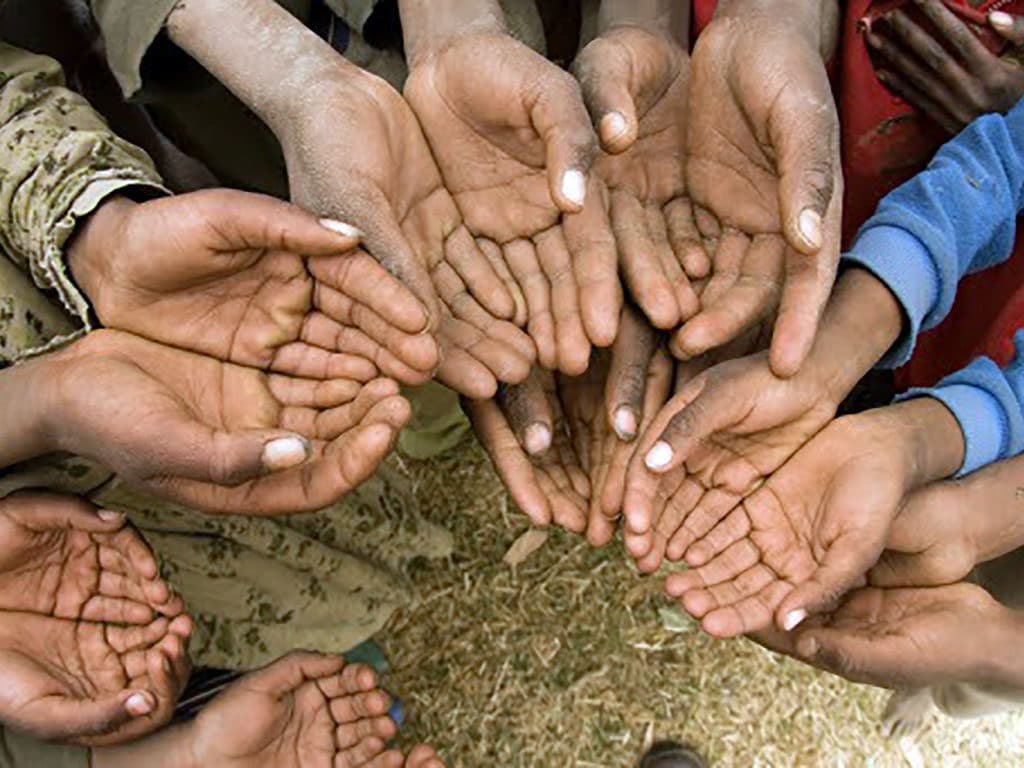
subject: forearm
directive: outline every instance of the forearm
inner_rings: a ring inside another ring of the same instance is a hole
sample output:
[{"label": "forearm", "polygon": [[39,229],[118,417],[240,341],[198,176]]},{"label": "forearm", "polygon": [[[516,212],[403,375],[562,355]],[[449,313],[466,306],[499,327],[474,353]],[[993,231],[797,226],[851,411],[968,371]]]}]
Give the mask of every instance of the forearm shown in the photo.
[{"label": "forearm", "polygon": [[902,309],[895,297],[884,284],[870,273],[860,269],[849,269],[839,279],[824,313],[821,325],[809,358],[800,374],[819,378],[824,392],[837,404],[843,400],[862,378],[885,354],[899,336],[903,325]]},{"label": "forearm", "polygon": [[477,33],[507,33],[507,28],[503,11],[497,0],[400,0],[399,4],[406,54],[410,67],[420,58],[458,36]]},{"label": "forearm", "polygon": [[325,42],[272,0],[188,0],[179,3],[167,19],[166,28],[172,40],[201,64],[270,127],[281,141],[303,110],[313,105],[320,91],[318,84],[358,71]]},{"label": "forearm", "polygon": [[91,752],[91,768],[136,768],[142,764],[150,768],[199,768],[190,748],[192,724],[186,723],[168,727],[137,741],[114,747],[94,748]]},{"label": "forearm", "polygon": [[734,19],[739,20],[752,17],[782,22],[800,31],[807,40],[821,51],[824,61],[830,59],[835,49],[838,37],[838,17],[839,13],[837,0],[719,0],[715,14],[716,19]]},{"label": "forearm", "polygon": [[620,26],[635,26],[668,35],[688,49],[690,3],[673,0],[602,0],[598,18],[598,34]]},{"label": "forearm", "polygon": [[51,452],[53,448],[48,437],[46,416],[49,409],[46,405],[51,384],[45,374],[46,358],[38,358],[15,366],[0,369],[0,422],[3,432],[3,438],[0,442],[0,469]]},{"label": "forearm", "polygon": [[1004,606],[1004,612],[1000,620],[993,622],[993,626],[984,629],[984,645],[979,648],[978,659],[977,681],[989,684],[1003,690],[1024,690],[1024,658],[1020,653],[1020,640],[1024,635],[1024,612]]}]

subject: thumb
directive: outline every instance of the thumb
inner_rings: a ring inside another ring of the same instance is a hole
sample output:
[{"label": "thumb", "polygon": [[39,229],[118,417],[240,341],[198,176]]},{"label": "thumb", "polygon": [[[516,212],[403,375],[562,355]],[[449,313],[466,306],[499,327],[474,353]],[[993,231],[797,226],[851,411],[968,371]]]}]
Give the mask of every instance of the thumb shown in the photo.
[{"label": "thumb", "polygon": [[868,576],[869,583],[873,586],[890,588],[916,586],[930,582],[926,554],[915,553],[910,554],[886,550],[871,569]]},{"label": "thumb", "polygon": [[164,425],[163,438],[159,443],[143,446],[136,455],[140,474],[144,476],[158,475],[176,477],[224,486],[235,486],[266,474],[285,470],[303,464],[311,455],[310,442],[300,435],[279,430],[252,430],[230,431],[212,428],[193,419],[188,414],[181,414],[180,419]]},{"label": "thumb", "polygon": [[1000,11],[994,11],[988,14],[989,25],[1002,37],[1014,45],[1018,46],[1024,44],[1024,17],[1020,16],[1016,16]]},{"label": "thumb", "polygon": [[41,728],[30,729],[34,733],[48,740],[66,741],[108,734],[131,720],[149,715],[156,709],[156,699],[147,691],[122,691],[118,693],[102,695],[94,699],[84,700],[55,695],[38,700],[40,712],[44,712],[47,725]]},{"label": "thumb", "polygon": [[619,154],[627,150],[636,142],[639,130],[635,104],[629,88],[631,68],[631,63],[619,46],[610,45],[600,38],[593,41],[581,52],[574,66],[574,71],[580,84],[583,99],[599,136],[602,148],[612,154]]},{"label": "thumb", "polygon": [[810,615],[818,614],[833,609],[841,597],[858,584],[876,560],[881,547],[876,548],[872,537],[864,531],[855,529],[840,535],[829,546],[817,569],[809,579],[793,589],[776,609],[775,619],[777,627],[788,632],[796,628]]},{"label": "thumb", "polygon": [[552,199],[563,212],[572,213],[581,211],[585,202],[588,174],[597,151],[597,140],[584,107],[577,82],[565,72],[558,72],[539,83],[540,92],[530,112],[534,127],[545,143],[547,172]]},{"label": "thumb", "polygon": [[363,236],[359,229],[347,223],[329,218],[318,218],[296,205],[270,196],[234,190],[223,189],[194,192],[170,200],[195,205],[202,215],[201,219],[222,241],[220,249],[225,251],[248,249],[259,251],[266,249],[277,249],[308,256],[319,256],[346,252],[357,246]]},{"label": "thumb", "polygon": [[608,422],[620,440],[628,442],[636,438],[641,420],[647,385],[647,378],[657,342],[656,332],[632,306],[626,306],[623,311],[619,333],[614,343],[607,383],[606,402]]},{"label": "thumb", "polygon": [[36,531],[62,529],[76,529],[92,533],[112,533],[118,530],[124,525],[125,515],[109,510],[99,510],[91,503],[79,497],[43,492],[30,491],[16,493],[1,502],[3,513],[30,530]]},{"label": "thumb", "polygon": [[531,456],[540,456],[546,453],[552,444],[554,435],[553,415],[537,369],[533,369],[525,382],[517,385],[501,385],[496,399],[512,431],[525,452]]},{"label": "thumb", "polygon": [[[822,248],[826,237],[826,217],[834,195],[839,161],[839,125],[835,106],[825,71],[820,63],[806,75],[817,82],[793,83],[782,90],[771,111],[768,124],[771,142],[777,148],[781,221],[786,240],[792,248],[806,255],[814,255]],[[830,217],[829,226],[838,227],[838,217]]]}]

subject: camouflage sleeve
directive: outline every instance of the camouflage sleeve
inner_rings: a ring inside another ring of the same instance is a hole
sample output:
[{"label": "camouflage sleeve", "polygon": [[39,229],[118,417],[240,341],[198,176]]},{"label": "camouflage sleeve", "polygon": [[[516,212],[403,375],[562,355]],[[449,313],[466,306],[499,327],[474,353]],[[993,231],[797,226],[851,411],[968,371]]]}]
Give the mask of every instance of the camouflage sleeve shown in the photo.
[{"label": "camouflage sleeve", "polygon": [[89,305],[66,271],[62,250],[78,222],[112,194],[127,187],[149,186],[157,194],[167,193],[146,153],[115,136],[104,122],[82,97],[64,87],[62,70],[54,60],[0,43],[0,249],[21,268],[29,271],[39,288],[55,291],[62,305],[88,329],[89,325]]},{"label": "camouflage sleeve", "polygon": [[90,764],[89,750],[86,748],[43,743],[28,736],[9,729],[0,728],[0,768],[88,768]]}]

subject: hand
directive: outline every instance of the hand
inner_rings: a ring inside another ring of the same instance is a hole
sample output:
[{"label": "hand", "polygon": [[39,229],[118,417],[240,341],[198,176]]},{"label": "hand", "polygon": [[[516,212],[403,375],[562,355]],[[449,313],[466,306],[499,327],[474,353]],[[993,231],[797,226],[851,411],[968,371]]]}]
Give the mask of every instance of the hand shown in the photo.
[{"label": "hand", "polygon": [[410,416],[409,407],[393,381],[381,378],[366,384],[344,380],[316,381],[274,375],[165,347],[120,332],[105,330],[92,333],[62,351],[19,366],[39,395],[49,422],[45,429],[52,448],[95,459],[132,482],[170,499],[211,512],[262,515],[316,510],[332,504],[374,473]]},{"label": "hand", "polygon": [[588,477],[591,490],[586,537],[593,546],[600,547],[611,541],[621,514],[627,467],[636,447],[636,436],[648,426],[669,394],[672,376],[672,366],[654,330],[636,309],[626,304],[623,310],[619,334],[611,351],[594,351],[587,373],[580,377],[558,376],[558,390],[573,447]]},{"label": "hand", "polygon": [[0,611],[22,611],[60,618],[124,624],[148,624],[159,614],[173,618],[183,611],[183,603],[158,576],[157,562],[143,539],[126,521],[122,514],[96,509],[85,500],[41,492],[22,492],[0,500]]},{"label": "hand", "polygon": [[566,418],[559,400],[555,378],[552,373],[535,368],[527,381],[520,385],[503,388],[496,399],[483,401],[463,401],[463,406],[477,435],[514,502],[536,527],[545,527],[553,523],[571,532],[582,533],[587,527],[587,513],[591,490],[589,481],[569,436]]},{"label": "hand", "polygon": [[0,720],[42,740],[67,741],[94,746],[128,741],[155,730],[169,721],[190,673],[186,644],[193,627],[188,616],[160,617],[146,626],[123,627],[109,624],[67,620],[30,614],[4,612],[0,618],[0,676],[5,681],[0,694]]},{"label": "hand", "polygon": [[668,578],[665,590],[698,619],[709,634],[726,637],[763,629],[775,618],[776,626],[790,631],[808,615],[830,608],[846,591],[859,584],[881,554],[891,524],[908,493],[923,484],[953,473],[962,461],[962,434],[958,450],[952,447],[960,428],[952,414],[936,401],[925,398],[836,420],[818,435],[705,537],[715,556],[703,566]]},{"label": "hand", "polygon": [[367,382],[380,370],[409,384],[424,383],[438,363],[435,340],[420,333],[428,325],[427,311],[408,290],[365,253],[353,250],[359,243],[359,231],[337,221],[319,220],[293,205],[269,197],[231,190],[209,190],[137,204],[123,198],[112,198],[89,218],[68,249],[69,267],[104,325],[230,362],[310,378],[355,378]]},{"label": "hand", "polygon": [[853,681],[895,688],[911,688],[957,682],[1010,686],[1021,674],[1010,675],[1004,670],[1019,667],[1016,641],[1020,620],[1014,612],[995,601],[987,592],[975,585],[963,583],[934,588],[910,589],[862,589],[850,594],[837,610],[817,624],[798,631],[793,639],[797,657]]},{"label": "hand", "polygon": [[421,123],[448,187],[472,234],[484,240],[493,259],[499,257],[516,285],[511,289],[526,310],[528,332],[536,344],[541,366],[578,376],[586,369],[591,345],[608,346],[614,340],[622,297],[616,269],[616,252],[606,213],[605,189],[588,175],[597,144],[575,80],[536,53],[498,29],[491,32],[474,31],[456,36],[427,50],[410,53],[411,70],[404,92]]},{"label": "hand", "polygon": [[837,114],[822,58],[821,19],[799,20],[776,15],[751,13],[739,18],[719,17],[702,33],[692,57],[687,146],[687,188],[693,201],[714,214],[724,228],[712,264],[712,277],[701,299],[702,310],[679,331],[675,344],[690,357],[725,343],[778,307],[769,359],[773,372],[784,377],[797,373],[810,349],[822,310],[831,290],[839,257],[842,190]]},{"label": "hand", "polygon": [[494,266],[463,224],[459,209],[446,189],[413,112],[398,93],[385,82],[340,60],[336,75],[316,84],[312,115],[300,110],[281,137],[294,201],[323,215],[341,216],[361,227],[369,252],[410,287],[432,314],[431,331],[441,330],[444,350],[437,376],[441,382],[470,397],[492,397],[499,381],[518,383],[527,376],[535,355],[533,344],[523,332],[509,322],[515,315],[515,304]]},{"label": "hand", "polygon": [[[1024,69],[1013,56],[999,56],[988,49],[965,22],[938,0],[916,0],[915,5],[938,34],[938,38],[902,10],[893,11],[867,33],[866,41],[882,60],[876,74],[881,81],[953,136],[982,114],[1008,112],[1024,94]],[[991,12],[988,17],[988,26],[1018,49],[1024,42],[1024,20],[1001,12]]]},{"label": "hand", "polygon": [[586,46],[576,59],[574,69],[605,152],[596,162],[593,170],[609,189],[611,223],[621,257],[624,280],[636,302],[656,327],[671,330],[698,312],[700,302],[688,278],[705,278],[710,268],[685,185],[687,98],[690,58],[667,32],[650,31],[632,25],[609,29]]},{"label": "hand", "polygon": [[272,765],[278,768],[333,768],[358,765],[373,768],[444,768],[432,749],[421,745],[406,759],[398,750],[386,750],[385,742],[396,735],[397,727],[387,714],[391,699],[378,688],[374,670],[362,665],[347,665],[342,657],[297,650],[234,683],[204,709],[182,735],[189,757],[185,767],[256,768]]},{"label": "hand", "polygon": [[1021,518],[1019,488],[1024,459],[1018,457],[991,465],[962,479],[932,484],[911,495],[892,524],[882,557],[868,575],[872,586],[894,587],[936,586],[953,583],[967,578],[977,564],[995,559],[1019,547],[1024,540],[1024,522]]}]

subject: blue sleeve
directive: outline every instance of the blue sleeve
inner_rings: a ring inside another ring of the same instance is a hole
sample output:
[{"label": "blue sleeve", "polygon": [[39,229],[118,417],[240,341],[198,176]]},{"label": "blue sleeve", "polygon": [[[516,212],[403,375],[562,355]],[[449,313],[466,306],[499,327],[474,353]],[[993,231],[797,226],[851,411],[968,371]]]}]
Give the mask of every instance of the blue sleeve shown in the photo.
[{"label": "blue sleeve", "polygon": [[980,117],[938,151],[928,168],[883,198],[875,214],[862,227],[850,252],[844,256],[845,263],[858,265],[872,272],[889,287],[904,309],[906,320],[905,333],[881,362],[882,367],[897,367],[910,359],[918,333],[936,326],[949,314],[959,281],[965,274],[991,267],[1006,260],[1012,251],[1016,228],[1016,216],[1024,205],[1024,100],[1005,116],[993,114]]},{"label": "blue sleeve", "polygon": [[965,475],[991,463],[1013,457],[1024,451],[1024,332],[1018,331],[1015,337],[1015,358],[1005,369],[1001,369],[989,358],[979,358],[963,369],[945,378],[932,388],[911,390],[901,396],[900,400],[924,396],[930,396],[942,402],[955,416],[962,430],[965,441],[965,459],[958,476]]}]

